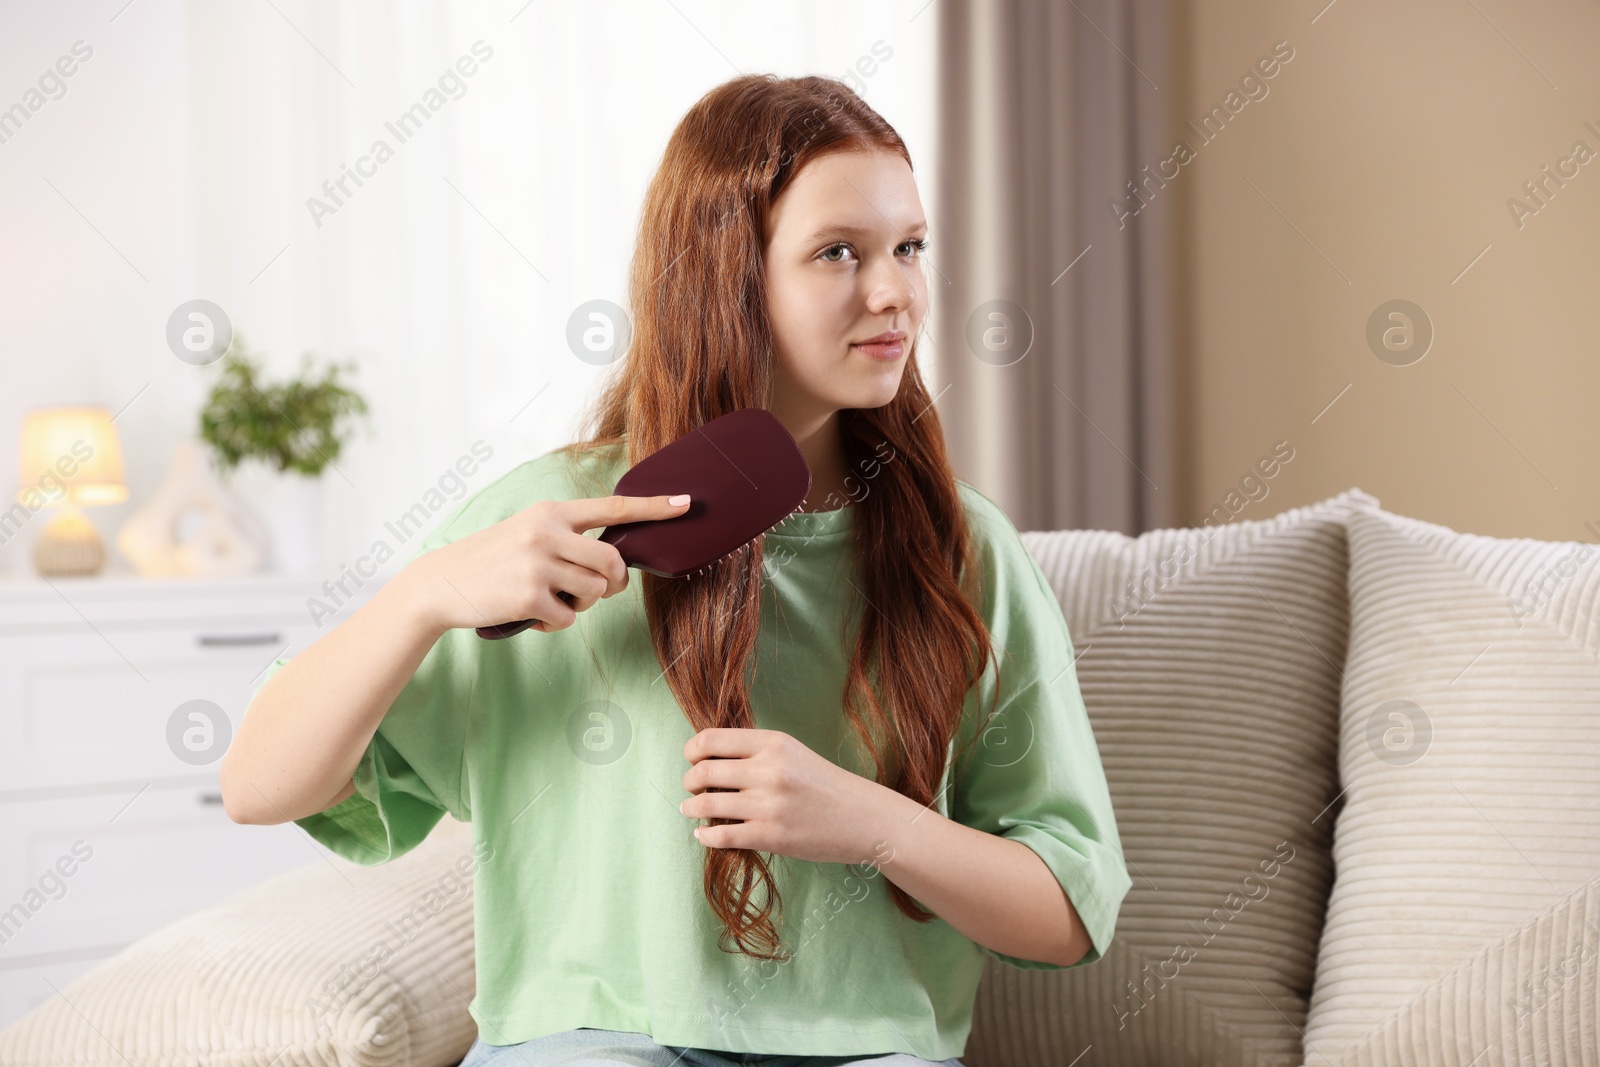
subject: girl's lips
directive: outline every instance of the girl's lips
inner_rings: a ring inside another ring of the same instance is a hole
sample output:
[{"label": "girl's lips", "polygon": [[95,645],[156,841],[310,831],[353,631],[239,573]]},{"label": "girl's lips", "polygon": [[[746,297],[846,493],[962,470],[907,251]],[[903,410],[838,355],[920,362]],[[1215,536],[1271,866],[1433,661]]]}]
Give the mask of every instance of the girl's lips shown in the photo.
[{"label": "girl's lips", "polygon": [[884,360],[892,360],[899,359],[903,353],[904,341],[895,341],[886,343],[856,344],[852,346],[872,358]]}]

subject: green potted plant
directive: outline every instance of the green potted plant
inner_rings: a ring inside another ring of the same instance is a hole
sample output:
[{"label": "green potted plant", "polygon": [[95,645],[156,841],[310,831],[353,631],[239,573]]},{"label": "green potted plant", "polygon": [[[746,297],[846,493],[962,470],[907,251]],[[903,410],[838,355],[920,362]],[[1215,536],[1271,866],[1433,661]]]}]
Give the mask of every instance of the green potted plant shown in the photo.
[{"label": "green potted plant", "polygon": [[355,370],[354,363],[327,365],[319,376],[313,370],[311,353],[303,355],[300,376],[279,382],[269,382],[236,333],[232,348],[218,365],[219,373],[199,414],[199,436],[209,450],[218,471],[264,520],[275,568],[288,573],[310,573],[318,563],[321,476],[339,460],[357,418],[367,415],[366,399],[344,382],[343,372]]}]

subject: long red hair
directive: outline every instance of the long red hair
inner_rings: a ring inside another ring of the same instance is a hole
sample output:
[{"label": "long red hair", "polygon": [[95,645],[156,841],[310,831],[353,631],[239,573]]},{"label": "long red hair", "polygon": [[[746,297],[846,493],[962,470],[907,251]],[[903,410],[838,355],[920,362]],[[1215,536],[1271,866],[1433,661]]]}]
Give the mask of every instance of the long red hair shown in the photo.
[{"label": "long red hair", "polygon": [[[886,149],[911,159],[898,133],[840,80],[816,76],[786,78],[746,75],[717,86],[692,107],[674,130],[644,201],[629,284],[633,335],[624,359],[589,413],[583,437],[566,448],[573,454],[627,440],[630,466],[712,418],[746,407],[770,408],[775,351],[767,305],[763,255],[771,205],[808,161],[829,152]],[[898,394],[882,408],[841,410],[838,421],[848,467],[876,472],[869,492],[855,503],[853,558],[864,600],[880,610],[863,610],[841,701],[882,784],[925,805],[933,805],[967,695],[992,655],[990,636],[979,614],[972,543],[937,415],[918,368],[914,337]],[[694,729],[756,726],[749,698],[763,581],[763,536],[688,582],[640,572],[648,623],[666,679]],[[707,848],[703,881],[709,905],[724,924],[721,947],[763,960],[786,959],[774,915],[781,919],[781,898],[766,857],[755,850]],[[891,882],[892,900],[907,918],[922,923],[936,917]]]}]

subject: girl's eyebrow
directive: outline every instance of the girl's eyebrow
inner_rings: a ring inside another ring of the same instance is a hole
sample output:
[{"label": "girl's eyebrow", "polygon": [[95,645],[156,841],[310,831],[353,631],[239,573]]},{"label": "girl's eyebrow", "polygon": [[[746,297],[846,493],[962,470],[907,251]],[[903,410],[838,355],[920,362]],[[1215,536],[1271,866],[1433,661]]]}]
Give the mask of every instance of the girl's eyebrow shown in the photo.
[{"label": "girl's eyebrow", "polygon": [[[805,239],[808,243],[814,241],[837,234],[856,236],[870,234],[871,230],[867,228],[841,224],[837,225],[826,225]],[[928,226],[927,221],[920,221],[905,227],[906,231],[914,233],[927,230]]]}]

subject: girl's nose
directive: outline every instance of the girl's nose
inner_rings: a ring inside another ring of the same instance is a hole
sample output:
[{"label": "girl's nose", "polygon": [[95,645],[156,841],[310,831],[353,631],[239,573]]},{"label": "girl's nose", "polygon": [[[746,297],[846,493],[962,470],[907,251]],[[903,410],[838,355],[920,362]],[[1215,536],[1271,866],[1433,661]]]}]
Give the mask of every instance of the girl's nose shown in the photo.
[{"label": "girl's nose", "polygon": [[897,265],[893,265],[873,276],[868,304],[876,314],[888,310],[910,310],[915,298],[915,290],[911,281]]}]

